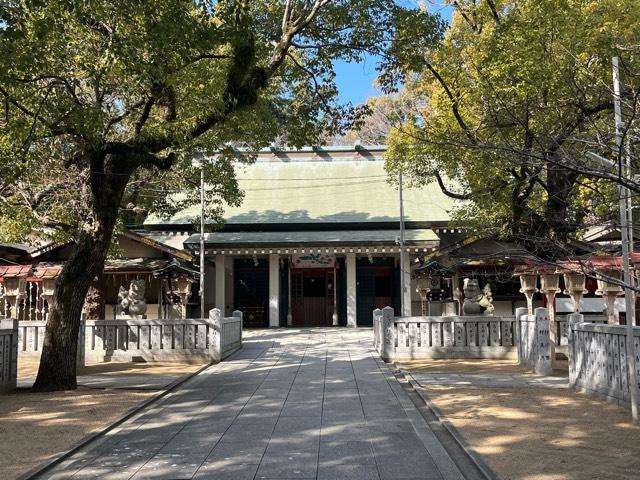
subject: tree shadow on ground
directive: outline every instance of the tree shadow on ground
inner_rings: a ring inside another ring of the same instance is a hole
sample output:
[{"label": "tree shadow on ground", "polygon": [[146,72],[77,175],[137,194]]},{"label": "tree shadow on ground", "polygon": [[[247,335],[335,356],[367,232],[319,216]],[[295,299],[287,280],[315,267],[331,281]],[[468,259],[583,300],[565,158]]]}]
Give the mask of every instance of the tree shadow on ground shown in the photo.
[{"label": "tree shadow on ground", "polygon": [[[544,479],[581,480],[587,478],[636,479],[640,470],[640,427],[631,424],[629,411],[569,389],[529,387],[525,388],[513,388],[429,385],[424,387],[423,391],[503,479]],[[483,364],[485,361],[476,361],[477,372],[497,374],[503,368],[505,376],[513,373],[513,365],[501,366]],[[438,368],[449,373],[459,372],[469,374],[469,360],[462,365],[451,365],[448,369]],[[437,368],[432,365],[428,369],[430,374]]]}]

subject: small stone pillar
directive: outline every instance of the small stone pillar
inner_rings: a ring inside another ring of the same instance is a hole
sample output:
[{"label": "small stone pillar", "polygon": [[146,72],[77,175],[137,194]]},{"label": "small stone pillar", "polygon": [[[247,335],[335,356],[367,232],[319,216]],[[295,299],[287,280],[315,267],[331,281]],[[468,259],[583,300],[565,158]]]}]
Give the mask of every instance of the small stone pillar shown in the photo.
[{"label": "small stone pillar", "polygon": [[514,342],[517,346],[518,358],[520,364],[523,364],[522,360],[523,356],[522,347],[523,342],[522,339],[522,327],[521,323],[523,318],[525,318],[528,313],[527,307],[519,307],[515,309],[515,337]]},{"label": "small stone pillar", "polygon": [[580,364],[578,357],[582,353],[578,352],[575,343],[574,325],[584,322],[583,314],[577,313],[573,313],[567,316],[568,326],[568,356],[569,378],[569,383],[570,387],[574,387],[576,382],[577,374],[576,365]]},{"label": "small stone pillar", "polygon": [[589,292],[585,288],[585,276],[583,273],[575,272],[565,272],[564,275],[565,287],[564,294],[569,295],[572,301],[574,313],[580,313],[580,303],[584,294]]},{"label": "small stone pillar", "polygon": [[[596,295],[602,296],[604,299],[607,307],[608,323],[611,324],[619,324],[619,318],[615,313],[615,299],[623,293],[622,287],[618,285],[605,280],[602,276],[598,275],[597,280],[597,286]],[[619,280],[620,278],[620,271],[616,270],[603,271],[603,274],[614,279]]]},{"label": "small stone pillar", "polygon": [[549,335],[550,326],[548,314],[546,308],[539,307],[535,309],[535,326],[536,330],[535,343],[536,341],[535,350],[536,354],[534,370],[536,374],[545,375],[551,375],[553,370]]},{"label": "small stone pillar", "polygon": [[374,333],[374,347],[380,354],[381,333],[382,331],[381,327],[382,319],[382,310],[377,308],[373,310],[372,318],[372,322]]},{"label": "small stone pillar", "polygon": [[520,292],[524,294],[527,301],[527,305],[528,315],[533,315],[533,296],[539,290],[536,288],[537,280],[537,273],[523,273],[519,275],[520,279],[521,287]]},{"label": "small stone pillar", "polygon": [[0,322],[0,339],[3,343],[3,347],[0,351],[0,361],[2,364],[0,371],[0,392],[9,392],[15,390],[17,386],[18,339],[18,326],[19,324],[17,319],[2,319]]},{"label": "small stone pillar", "polygon": [[555,320],[555,295],[561,291],[559,287],[559,273],[544,273],[540,275],[541,281],[541,291],[545,294],[547,301],[547,312],[549,324],[549,344],[552,367],[556,366],[555,352],[558,341],[557,326]]},{"label": "small stone pillar", "polygon": [[83,368],[86,364],[86,326],[87,314],[83,312],[81,315],[81,321],[79,326],[78,337],[77,349],[76,356],[76,368]]},{"label": "small stone pillar", "polygon": [[209,320],[212,322],[209,330],[209,345],[210,359],[212,363],[217,363],[221,361],[222,353],[222,341],[221,336],[222,314],[220,308],[214,308],[209,311]]},{"label": "small stone pillar", "polygon": [[382,309],[382,337],[381,356],[384,361],[388,363],[393,361],[395,346],[395,322],[394,309],[390,307],[386,307]]},{"label": "small stone pillar", "polygon": [[240,310],[235,310],[232,312],[232,316],[240,319],[240,343],[242,346],[243,334],[243,314]]}]

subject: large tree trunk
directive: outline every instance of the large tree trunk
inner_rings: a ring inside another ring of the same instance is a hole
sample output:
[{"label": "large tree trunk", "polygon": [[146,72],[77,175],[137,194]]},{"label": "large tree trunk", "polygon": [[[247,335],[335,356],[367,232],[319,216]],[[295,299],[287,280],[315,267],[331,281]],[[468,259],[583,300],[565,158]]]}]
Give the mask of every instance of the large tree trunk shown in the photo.
[{"label": "large tree trunk", "polygon": [[547,188],[548,196],[545,208],[545,218],[549,231],[551,239],[563,245],[566,244],[569,234],[575,230],[575,226],[569,224],[569,220],[570,194],[576,179],[576,174],[564,168],[556,163],[549,163],[547,167]]},{"label": "large tree trunk", "polygon": [[112,173],[92,174],[88,208],[90,212],[77,239],[75,248],[70,258],[66,262],[57,282],[49,315],[38,373],[33,389],[41,391],[49,391],[75,389],[77,385],[76,378],[76,360],[82,309],[89,289],[96,276],[102,272],[118,215],[120,202],[129,177],[127,173]]}]

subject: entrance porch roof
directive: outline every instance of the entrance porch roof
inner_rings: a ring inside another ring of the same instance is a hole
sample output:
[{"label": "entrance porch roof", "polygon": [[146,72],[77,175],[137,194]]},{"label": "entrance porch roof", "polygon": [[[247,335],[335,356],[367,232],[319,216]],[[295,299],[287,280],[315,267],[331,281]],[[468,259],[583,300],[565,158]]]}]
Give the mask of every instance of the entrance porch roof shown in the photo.
[{"label": "entrance porch roof", "polygon": [[[340,231],[289,231],[249,232],[214,232],[205,234],[205,249],[221,249],[275,247],[287,248],[300,247],[336,247],[397,246],[398,230],[342,230]],[[440,241],[434,231],[430,229],[417,229],[405,231],[405,246],[431,248],[436,247]],[[200,242],[200,234],[193,234],[184,243],[185,249],[198,250]]]}]

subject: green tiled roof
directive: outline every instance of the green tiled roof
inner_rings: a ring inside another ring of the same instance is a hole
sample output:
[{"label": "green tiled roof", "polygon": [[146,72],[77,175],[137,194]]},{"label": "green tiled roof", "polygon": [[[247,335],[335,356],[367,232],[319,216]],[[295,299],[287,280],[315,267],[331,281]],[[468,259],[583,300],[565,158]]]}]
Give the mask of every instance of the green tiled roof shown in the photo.
[{"label": "green tiled roof", "polygon": [[[399,218],[398,188],[388,183],[388,177],[384,169],[383,148],[357,150],[353,148],[270,152],[262,152],[254,165],[238,167],[237,176],[241,187],[246,193],[243,203],[240,207],[228,207],[225,214],[227,224],[383,222],[397,222]],[[435,182],[426,187],[418,189],[404,188],[405,220],[415,222],[448,222],[455,201],[442,193]],[[184,224],[192,222],[199,214],[199,204],[177,214],[167,222],[151,216],[145,224]]]}]

